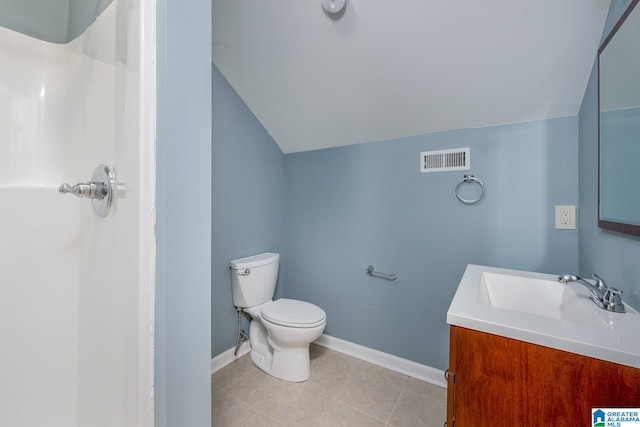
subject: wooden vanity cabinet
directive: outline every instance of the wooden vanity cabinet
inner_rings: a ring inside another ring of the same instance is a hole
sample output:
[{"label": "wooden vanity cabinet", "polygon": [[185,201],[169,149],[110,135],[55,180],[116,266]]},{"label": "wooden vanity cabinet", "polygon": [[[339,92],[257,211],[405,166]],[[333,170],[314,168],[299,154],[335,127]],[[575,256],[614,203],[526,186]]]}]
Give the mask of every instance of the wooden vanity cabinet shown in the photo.
[{"label": "wooden vanity cabinet", "polygon": [[447,427],[515,427],[548,425],[572,427],[592,425],[591,408],[624,407],[640,407],[640,370],[630,367],[486,333],[455,326],[450,326],[450,363],[447,378]]}]

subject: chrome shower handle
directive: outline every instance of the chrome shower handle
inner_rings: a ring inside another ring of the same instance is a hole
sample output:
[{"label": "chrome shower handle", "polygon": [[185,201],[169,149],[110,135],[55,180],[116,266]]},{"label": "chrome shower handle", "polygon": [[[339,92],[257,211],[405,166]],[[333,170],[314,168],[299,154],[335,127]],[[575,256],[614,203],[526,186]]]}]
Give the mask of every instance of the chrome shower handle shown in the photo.
[{"label": "chrome shower handle", "polygon": [[89,182],[85,183],[78,183],[73,186],[66,183],[61,184],[58,191],[62,194],[72,194],[77,197],[83,198],[96,199],[102,199],[108,195],[108,189],[105,183],[95,182]]},{"label": "chrome shower handle", "polygon": [[110,168],[105,165],[99,165],[94,171],[91,182],[78,183],[72,186],[64,182],[58,189],[61,194],[72,194],[77,197],[91,199],[94,212],[101,217],[105,217],[110,212],[115,211],[117,198],[125,198],[126,194],[127,188],[125,183],[121,183],[116,180],[115,168]]}]

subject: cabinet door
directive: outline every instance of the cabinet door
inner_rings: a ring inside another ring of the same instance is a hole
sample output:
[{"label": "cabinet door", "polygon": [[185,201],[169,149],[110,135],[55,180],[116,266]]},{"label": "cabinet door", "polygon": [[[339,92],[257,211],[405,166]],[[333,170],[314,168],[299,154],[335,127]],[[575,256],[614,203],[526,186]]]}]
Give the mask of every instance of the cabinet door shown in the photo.
[{"label": "cabinet door", "polygon": [[455,381],[451,405],[454,412],[452,418],[456,427],[509,426],[537,426],[546,424],[571,427],[591,425],[591,409],[601,407],[640,407],[640,370],[620,365],[520,341],[462,328],[452,327],[451,343],[453,360],[450,366],[455,366]]},{"label": "cabinet door", "polygon": [[458,328],[451,326],[450,331],[449,369],[445,373],[447,384],[447,404],[446,427],[453,427],[455,424],[454,416],[455,410],[455,381],[457,341],[457,332]]}]

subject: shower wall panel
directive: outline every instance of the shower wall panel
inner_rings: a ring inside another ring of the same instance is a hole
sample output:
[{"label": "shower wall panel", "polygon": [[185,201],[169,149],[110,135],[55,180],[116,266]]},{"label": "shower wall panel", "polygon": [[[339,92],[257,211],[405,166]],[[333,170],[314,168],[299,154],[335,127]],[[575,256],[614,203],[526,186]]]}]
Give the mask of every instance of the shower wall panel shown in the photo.
[{"label": "shower wall panel", "polygon": [[[73,426],[77,425],[78,338],[79,271],[77,267],[80,244],[80,233],[76,225],[82,221],[79,201],[72,200],[70,205],[49,188],[33,187],[0,187],[0,198],[3,208],[0,213],[0,235],[2,239],[0,246],[0,311],[2,318],[0,322],[0,339],[3,345],[0,368],[0,425],[11,426]],[[48,212],[42,212],[42,205],[47,205]]]},{"label": "shower wall panel", "polygon": [[[140,260],[143,255],[140,226],[140,178],[142,174],[140,149],[140,3],[123,0],[114,1],[87,31],[68,45],[50,44],[0,27],[0,178],[0,341],[3,347],[0,368],[0,425],[95,426],[135,426],[152,424],[152,405],[150,327],[152,316],[143,316],[149,289],[143,289]],[[117,168],[119,181],[127,184],[127,198],[117,200],[115,212],[104,218],[94,215],[89,201],[57,193],[59,184],[90,181],[94,167],[103,163]]]}]

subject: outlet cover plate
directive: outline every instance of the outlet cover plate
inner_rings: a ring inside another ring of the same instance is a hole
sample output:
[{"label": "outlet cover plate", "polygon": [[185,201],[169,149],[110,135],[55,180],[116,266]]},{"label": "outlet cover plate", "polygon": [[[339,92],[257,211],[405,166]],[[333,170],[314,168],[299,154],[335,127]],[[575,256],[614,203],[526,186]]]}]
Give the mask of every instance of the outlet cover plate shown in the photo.
[{"label": "outlet cover plate", "polygon": [[556,205],[555,208],[555,229],[576,230],[576,209],[575,205]]}]

